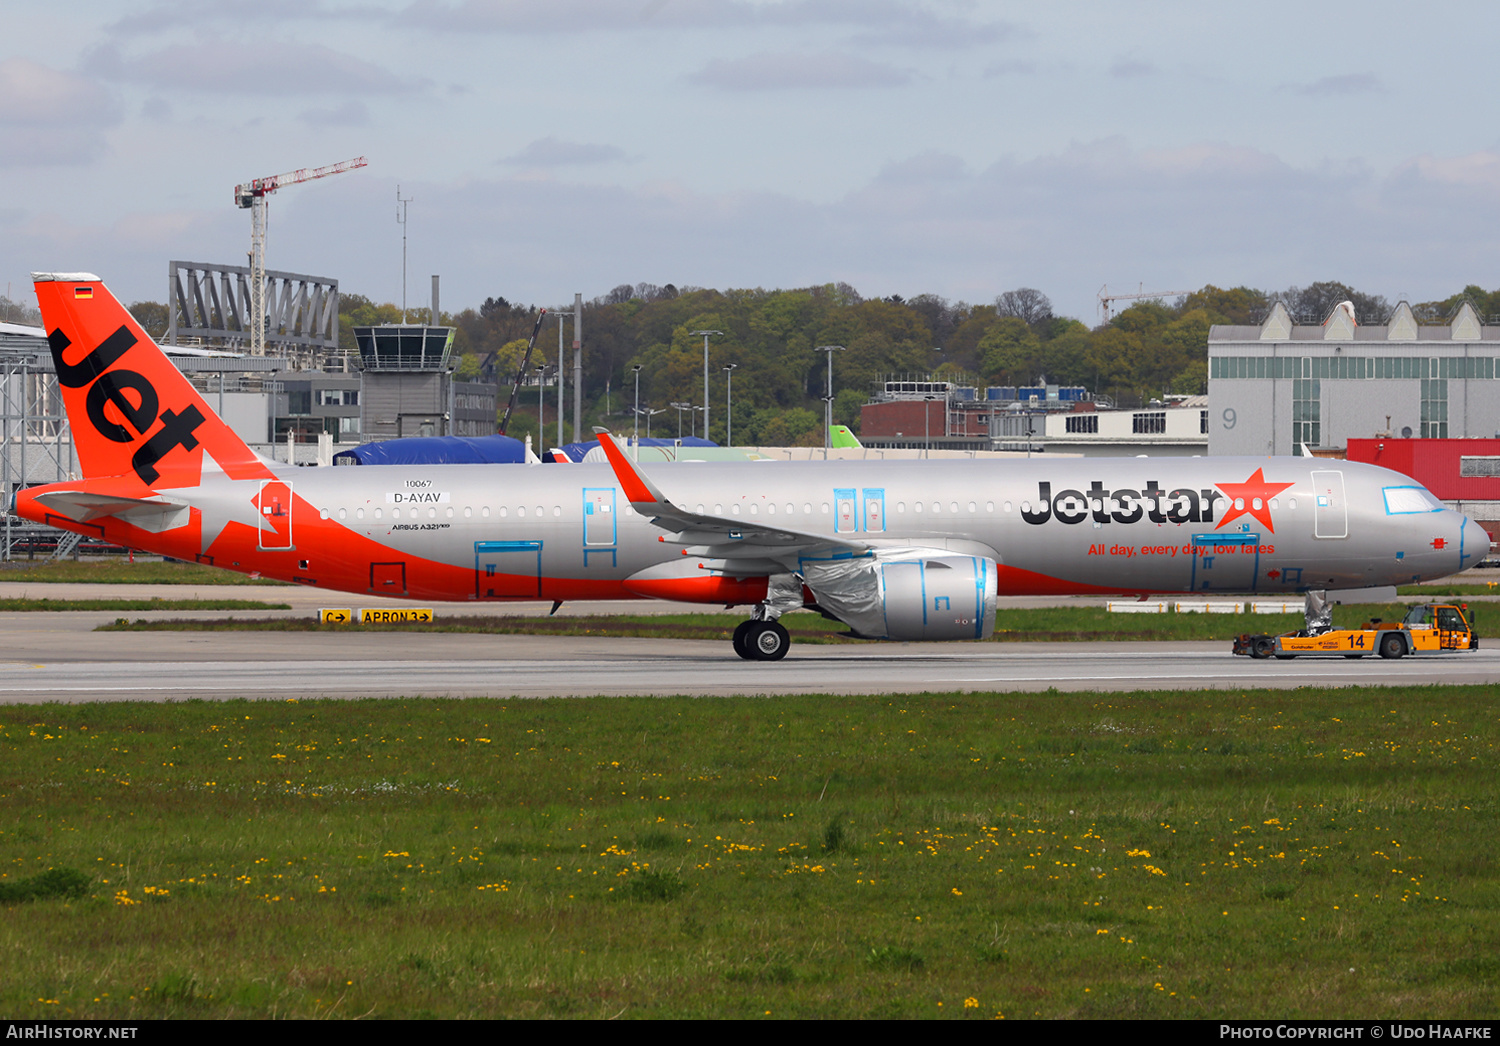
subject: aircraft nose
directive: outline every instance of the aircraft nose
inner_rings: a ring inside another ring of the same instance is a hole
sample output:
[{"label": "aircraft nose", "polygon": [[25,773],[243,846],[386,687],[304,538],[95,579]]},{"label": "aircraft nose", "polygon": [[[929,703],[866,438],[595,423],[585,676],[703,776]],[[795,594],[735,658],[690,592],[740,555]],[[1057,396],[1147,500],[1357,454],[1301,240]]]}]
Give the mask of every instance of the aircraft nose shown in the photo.
[{"label": "aircraft nose", "polygon": [[1491,536],[1479,523],[1471,518],[1464,521],[1463,542],[1465,566],[1476,566],[1488,556],[1491,548]]}]

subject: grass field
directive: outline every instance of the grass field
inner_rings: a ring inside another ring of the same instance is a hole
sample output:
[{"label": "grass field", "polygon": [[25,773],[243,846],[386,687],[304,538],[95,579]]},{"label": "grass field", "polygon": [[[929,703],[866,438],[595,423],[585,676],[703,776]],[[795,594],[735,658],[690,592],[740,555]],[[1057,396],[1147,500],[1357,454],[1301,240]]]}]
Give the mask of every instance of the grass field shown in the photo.
[{"label": "grass field", "polygon": [[290,610],[290,604],[253,600],[227,599],[165,599],[155,597],[146,599],[84,599],[0,598],[0,612],[73,611],[143,611],[148,610],[177,611],[266,610]]},{"label": "grass field", "polygon": [[1426,585],[1402,586],[1398,587],[1398,596],[1419,596],[1431,600],[1453,597],[1500,595],[1500,581],[1481,584],[1456,584],[1441,582]]},{"label": "grass field", "polygon": [[287,587],[286,583],[258,578],[215,567],[153,559],[142,559],[134,562],[125,560],[35,561],[15,561],[0,565],[0,580],[31,583],[152,584],[239,585],[254,585]]},{"label": "grass field", "polygon": [[[344,633],[372,629],[427,632],[708,639],[728,640],[742,617],[719,613],[574,616],[557,618],[452,614],[439,608],[435,622],[362,625],[324,624],[308,616],[267,619],[224,619],[122,620],[100,627],[100,631],[284,631]],[[1033,609],[1007,609],[997,612],[994,642],[1142,640],[1146,641],[1226,641],[1243,632],[1274,634],[1303,627],[1304,615],[1139,614],[1114,614],[1101,607],[1071,606]],[[796,643],[830,643],[859,642],[844,637],[848,627],[815,614],[798,612],[780,618]],[[1356,605],[1335,608],[1335,623],[1355,625],[1372,617],[1400,621],[1407,608],[1398,604]]]},{"label": "grass field", "polygon": [[1491,687],[1282,691],[516,701],[211,702],[0,707],[0,905],[5,905],[0,1010],[10,1017],[1196,1017],[1493,1017],[1500,999],[1500,838],[1496,801],[1500,698]]}]

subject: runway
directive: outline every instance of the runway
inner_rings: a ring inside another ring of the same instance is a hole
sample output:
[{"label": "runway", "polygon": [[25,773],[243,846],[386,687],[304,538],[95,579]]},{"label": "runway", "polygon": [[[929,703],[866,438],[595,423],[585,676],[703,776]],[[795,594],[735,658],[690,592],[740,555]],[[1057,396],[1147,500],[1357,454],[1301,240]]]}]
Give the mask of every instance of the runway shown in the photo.
[{"label": "runway", "polygon": [[992,692],[1058,690],[1130,691],[1148,689],[1500,683],[1500,649],[1417,659],[1255,661],[1230,655],[1225,643],[1029,643],[801,645],[780,663],[742,662],[720,641],[422,634],[206,633],[95,633],[86,623],[56,620],[90,615],[0,615],[5,657],[0,660],[0,702],[227,699],[232,698],[478,696],[541,698],[599,695],[760,695],[814,692],[896,694],[935,691]]},{"label": "runway", "polygon": [[[1151,689],[1500,683],[1500,648],[1422,658],[1345,660],[1341,658],[1255,661],[1230,655],[1227,643],[876,643],[853,645],[795,645],[784,662],[743,662],[721,641],[427,633],[97,632],[93,629],[122,615],[113,611],[0,613],[0,702],[326,697],[481,696],[543,698],[596,695],[853,693],[988,692],[1063,690],[1125,691]],[[367,596],[351,597],[294,587],[33,584],[0,582],[0,596],[95,597],[188,599],[247,598],[293,604],[293,611],[236,611],[233,616],[251,619],[311,615],[318,606],[399,606],[411,603]],[[559,613],[711,612],[714,608],[647,601],[566,604]],[[441,605],[440,613],[544,615],[550,603]],[[129,618],[224,617],[222,612],[130,611]],[[1068,599],[1005,599],[1007,606],[1055,605]],[[743,619],[742,611],[727,611],[728,621]]]}]

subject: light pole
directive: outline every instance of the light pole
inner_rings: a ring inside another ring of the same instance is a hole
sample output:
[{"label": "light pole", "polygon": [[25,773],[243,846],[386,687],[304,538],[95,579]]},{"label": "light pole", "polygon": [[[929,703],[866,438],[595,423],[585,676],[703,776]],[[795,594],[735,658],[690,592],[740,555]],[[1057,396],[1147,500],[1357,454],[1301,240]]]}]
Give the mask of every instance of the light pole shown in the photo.
[{"label": "light pole", "polygon": [[702,335],[704,340],[703,348],[704,356],[704,391],[705,403],[703,407],[704,419],[703,435],[706,441],[708,437],[709,413],[708,405],[710,401],[709,374],[709,337],[715,335],[723,336],[723,332],[716,330],[698,330],[689,333],[693,335]]},{"label": "light pole", "polygon": [[[654,415],[662,413],[669,408],[662,408],[653,410],[648,407],[643,411],[639,411],[647,416],[647,428],[646,439],[651,440],[651,420]],[[636,460],[638,461],[638,446]]]},{"label": "light pole", "polygon": [[557,443],[560,448],[564,443],[564,387],[566,383],[564,369],[564,351],[563,328],[565,317],[563,310],[559,309],[556,314],[558,322],[558,354],[557,377],[558,386],[557,393],[558,400],[557,435]]},{"label": "light pole", "polygon": [[[927,448],[923,455],[930,460],[930,403],[924,406],[924,421],[929,433],[926,441]],[[944,434],[946,437],[948,426],[947,421],[948,403],[947,392],[945,391],[943,402],[944,406]],[[932,351],[942,354],[944,350],[940,347],[932,347]],[[932,375],[929,371],[929,388],[933,387]],[[936,397],[930,395],[926,398],[930,401]]]},{"label": "light pole", "polygon": [[726,446],[732,447],[732,371],[737,368],[737,364],[729,364],[723,368],[726,375],[727,400],[726,407]]},{"label": "light pole", "polygon": [[639,444],[639,375],[643,365],[637,364],[633,366],[635,394],[633,413],[633,422],[635,450],[634,460],[638,462]]},{"label": "light pole", "polygon": [[545,364],[540,364],[535,367],[538,377],[538,404],[539,408],[538,419],[538,444],[542,443],[545,431],[544,408]]},{"label": "light pole", "polygon": [[924,439],[925,445],[924,458],[930,458],[930,406],[935,397],[929,394],[924,397]]},{"label": "light pole", "polygon": [[817,347],[815,351],[822,351],[828,353],[827,372],[827,393],[825,399],[825,423],[824,427],[825,445],[825,452],[831,448],[832,407],[833,403],[832,358],[832,351],[845,351],[845,347],[840,345],[823,345]]},{"label": "light pole", "polygon": [[669,404],[670,407],[676,409],[678,413],[678,428],[677,437],[680,441],[682,437],[682,410],[693,410],[695,405],[685,402],[680,402],[674,401]]}]

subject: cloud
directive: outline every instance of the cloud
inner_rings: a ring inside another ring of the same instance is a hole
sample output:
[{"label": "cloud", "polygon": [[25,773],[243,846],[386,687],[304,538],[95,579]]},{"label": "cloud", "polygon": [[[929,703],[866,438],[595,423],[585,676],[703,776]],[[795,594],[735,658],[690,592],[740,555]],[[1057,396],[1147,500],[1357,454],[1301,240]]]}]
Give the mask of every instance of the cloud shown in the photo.
[{"label": "cloud", "polygon": [[1116,78],[1124,79],[1146,77],[1154,74],[1158,71],[1153,64],[1139,59],[1127,57],[1122,57],[1115,60],[1110,67],[1110,75]]},{"label": "cloud", "polygon": [[101,46],[86,57],[84,65],[103,78],[142,84],[174,92],[195,91],[202,93],[301,96],[309,94],[391,94],[417,91],[427,84],[401,79],[376,65],[320,45],[271,40],[247,42],[208,37],[194,43],[170,45],[150,53],[127,57],[112,45]]},{"label": "cloud", "polygon": [[389,13],[375,6],[357,4],[335,7],[316,0],[262,0],[249,4],[234,0],[169,0],[123,16],[104,27],[111,34],[146,35],[214,24],[248,25],[260,28],[270,24],[312,19],[388,20]]},{"label": "cloud", "polygon": [[311,126],[332,127],[351,127],[368,126],[370,120],[369,111],[364,102],[357,99],[351,99],[336,107],[330,108],[316,108],[305,110],[300,114],[300,119]]},{"label": "cloud", "polygon": [[1372,74],[1362,73],[1325,77],[1306,84],[1292,85],[1291,89],[1299,95],[1315,97],[1336,97],[1383,91],[1383,85],[1379,77]]},{"label": "cloud", "polygon": [[1003,61],[989,65],[984,69],[983,75],[987,78],[994,78],[1009,75],[1031,75],[1036,73],[1037,65],[1032,61],[1013,59]]},{"label": "cloud", "polygon": [[660,28],[721,28],[755,24],[757,5],[727,0],[561,0],[417,0],[398,14],[398,21],[406,25],[451,32],[491,32],[572,33]]},{"label": "cloud", "polygon": [[174,112],[172,105],[168,100],[158,95],[153,95],[144,101],[141,108],[141,113],[144,118],[153,122],[167,122],[171,120]]},{"label": "cloud", "polygon": [[86,163],[106,151],[105,131],[119,123],[122,110],[113,97],[95,81],[73,73],[60,71],[23,58],[11,58],[0,62],[0,161],[0,166],[21,167]]},{"label": "cloud", "polygon": [[[412,260],[416,271],[443,272],[444,298],[458,308],[494,295],[541,304],[569,300],[576,289],[591,298],[626,280],[714,287],[794,287],[844,280],[866,295],[935,293],[979,303],[1017,285],[1042,288],[1060,313],[1092,320],[1099,284],[1182,288],[1244,285],[1274,288],[1334,278],[1373,293],[1437,300],[1493,271],[1493,248],[1483,231],[1500,221],[1500,151],[1413,158],[1389,175],[1356,164],[1298,167],[1269,152],[1218,141],[1162,150],[1137,148],[1121,137],[1076,143],[1033,159],[1005,158],[979,168],[942,152],[896,160],[858,189],[830,202],[814,202],[789,192],[698,192],[672,181],[634,186],[608,184],[606,166],[590,168],[597,180],[535,178],[520,169],[497,178],[402,185],[420,204],[426,235]],[[242,212],[216,206],[191,216],[154,214],[123,218],[111,227],[80,228],[55,215],[6,230],[7,253],[37,268],[92,269],[127,297],[158,299],[161,257],[242,258],[248,233]],[[332,193],[278,197],[277,267],[336,276],[346,291],[384,299],[399,295],[399,268],[393,277],[389,185],[376,179],[350,179]]]},{"label": "cloud", "polygon": [[519,152],[505,158],[503,162],[511,165],[535,168],[546,168],[562,166],[599,164],[625,159],[625,154],[620,148],[611,145],[571,142],[548,136],[531,142]]},{"label": "cloud", "polygon": [[965,163],[960,157],[936,151],[930,151],[885,165],[877,176],[877,183],[888,185],[910,184],[924,185],[963,177],[967,172]]},{"label": "cloud", "polygon": [[1500,154],[1493,151],[1483,151],[1456,157],[1436,157],[1424,155],[1407,162],[1396,171],[1392,181],[1404,182],[1412,181],[1451,185],[1490,191],[1500,198]]},{"label": "cloud", "polygon": [[781,0],[777,2],[749,2],[745,0],[416,0],[396,16],[405,25],[449,32],[516,32],[561,34],[650,30],[719,30],[745,28],[831,26],[856,30],[855,43],[912,47],[967,47],[997,41],[1022,32],[1012,23],[939,16],[925,5],[903,0]]},{"label": "cloud", "polygon": [[846,88],[883,88],[903,86],[912,80],[910,72],[893,66],[846,53],[826,52],[819,54],[762,52],[742,59],[720,59],[712,61],[688,78],[693,84],[734,91]]}]

